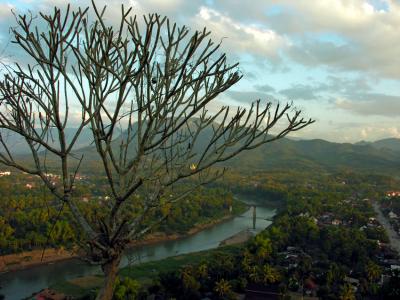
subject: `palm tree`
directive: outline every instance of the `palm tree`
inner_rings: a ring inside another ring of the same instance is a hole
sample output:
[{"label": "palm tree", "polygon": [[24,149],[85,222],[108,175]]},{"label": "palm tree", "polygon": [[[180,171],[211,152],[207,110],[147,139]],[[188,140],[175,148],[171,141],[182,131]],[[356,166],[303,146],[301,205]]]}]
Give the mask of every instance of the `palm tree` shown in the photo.
[{"label": "palm tree", "polygon": [[374,282],[378,280],[381,276],[382,271],[380,267],[378,265],[371,261],[369,261],[366,267],[366,271],[367,277],[370,282]]},{"label": "palm tree", "polygon": [[249,270],[249,279],[255,283],[259,283],[261,281],[260,268],[257,266],[251,266]]},{"label": "palm tree", "polygon": [[266,263],[263,267],[263,273],[262,278],[263,276],[263,281],[265,284],[274,283],[278,282],[280,279],[280,272],[279,274],[278,270],[267,264]]},{"label": "palm tree", "polygon": [[206,263],[203,263],[198,266],[197,273],[199,277],[204,279],[205,278],[208,276],[208,267]]},{"label": "palm tree", "polygon": [[251,266],[253,262],[253,258],[251,253],[250,253],[247,248],[246,250],[244,250],[242,262],[242,267],[245,272],[248,273],[250,272],[252,267]]},{"label": "palm tree", "polygon": [[215,288],[214,289],[218,294],[221,298],[227,296],[232,292],[230,282],[224,279],[219,280],[221,281],[216,282]]},{"label": "palm tree", "polygon": [[200,284],[196,279],[193,273],[193,270],[191,266],[187,266],[182,270],[182,274],[181,276],[184,288],[187,290],[197,291],[200,287]]},{"label": "palm tree", "polygon": [[271,240],[260,235],[257,235],[254,242],[257,250],[256,251],[256,256],[259,261],[263,261],[264,260],[270,256],[272,252],[272,245]]},{"label": "palm tree", "polygon": [[349,284],[347,284],[343,286],[340,293],[340,299],[343,300],[353,300],[357,299],[355,298],[354,287]]}]

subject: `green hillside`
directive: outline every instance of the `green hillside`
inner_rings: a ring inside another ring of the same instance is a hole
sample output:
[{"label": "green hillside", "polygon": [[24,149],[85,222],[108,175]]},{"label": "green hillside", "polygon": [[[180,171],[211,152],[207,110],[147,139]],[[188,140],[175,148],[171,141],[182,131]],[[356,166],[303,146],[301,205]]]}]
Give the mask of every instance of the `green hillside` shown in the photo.
[{"label": "green hillside", "polygon": [[[341,170],[347,170],[387,174],[385,173],[398,174],[400,169],[400,139],[386,139],[374,142],[361,142],[353,144],[349,143],[335,143],[326,141],[321,139],[307,140],[298,140],[287,138],[270,143],[264,145],[251,151],[245,151],[235,158],[227,162],[223,163],[223,165],[245,170],[288,170],[320,172],[327,172]],[[78,144],[74,153],[78,157],[83,155],[89,166],[90,171],[100,167],[99,160],[95,147],[91,144],[90,131],[86,130],[83,137]],[[197,153],[202,152],[212,136],[212,128],[208,127],[202,132],[196,142],[192,146]],[[125,133],[123,133],[115,138],[112,146],[116,151],[119,148],[121,137],[125,137]],[[134,155],[136,146],[134,141],[130,146],[129,151],[130,155]],[[30,154],[20,154],[20,158],[26,160],[30,160]],[[187,145],[180,145],[185,152]],[[51,161],[51,156],[47,156],[47,160]],[[193,122],[188,126],[194,126]]]}]

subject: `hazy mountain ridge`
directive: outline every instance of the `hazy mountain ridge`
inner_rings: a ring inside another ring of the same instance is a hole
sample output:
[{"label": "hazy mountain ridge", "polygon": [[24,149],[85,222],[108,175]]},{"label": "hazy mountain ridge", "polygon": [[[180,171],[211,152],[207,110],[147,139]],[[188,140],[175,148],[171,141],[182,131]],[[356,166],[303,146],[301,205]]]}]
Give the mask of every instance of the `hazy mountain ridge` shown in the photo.
[{"label": "hazy mountain ridge", "polygon": [[389,149],[395,151],[400,151],[400,139],[398,138],[384,138],[386,139],[381,139],[374,142],[371,142],[361,141],[355,144],[358,145],[370,145],[378,149]]},{"label": "hazy mountain ridge", "polygon": [[380,149],[371,145],[359,145],[347,143],[334,143],[323,140],[308,140],[296,141],[284,139],[270,144],[267,144],[249,153],[244,153],[240,155],[239,159],[234,161],[250,168],[261,169],[261,168],[270,169],[286,168],[293,169],[327,170],[342,169],[352,169],[365,171],[392,172],[400,170],[400,151],[396,151],[389,149]]},{"label": "hazy mountain ridge", "polygon": [[[329,171],[341,169],[349,169],[368,172],[391,173],[400,173],[400,139],[392,138],[379,140],[374,142],[368,142],[362,141],[354,144],[348,143],[335,143],[320,139],[304,140],[286,138],[264,145],[251,151],[246,151],[242,153],[237,157],[223,164],[241,169],[268,170],[306,170],[318,172]],[[75,154],[84,155],[87,160],[94,161],[99,157],[92,154],[97,153],[92,142],[90,129],[87,129],[82,132],[82,136],[78,140],[74,152]],[[194,146],[197,152],[202,151],[213,133],[211,128],[204,131],[199,137],[199,139]],[[16,154],[23,155],[26,159],[28,156],[28,148],[19,147],[12,147],[16,150]],[[119,147],[120,141],[120,137],[116,137],[113,143],[114,150]],[[74,128],[66,129],[68,137],[74,132]],[[11,142],[18,144],[19,140],[15,139]]]},{"label": "hazy mountain ridge", "polygon": [[[28,145],[25,140],[21,135],[14,133],[10,133],[3,129],[1,132],[6,143],[10,150],[14,153],[18,155],[23,155],[31,153]],[[86,147],[90,146],[93,140],[91,130],[88,128],[84,128],[81,132],[78,138],[75,143],[74,150],[77,150]],[[71,142],[77,130],[76,128],[67,128],[64,130],[67,142],[67,143]],[[54,146],[58,149],[57,137],[58,139],[56,132],[53,132],[49,138],[48,144]],[[0,151],[4,150],[3,149],[2,145],[0,145]],[[40,134],[40,131],[37,132]]]},{"label": "hazy mountain ridge", "polygon": [[[316,172],[328,172],[338,170],[350,170],[379,173],[400,173],[400,148],[392,147],[388,147],[386,141],[365,144],[337,143],[326,141],[321,139],[307,140],[295,140],[287,138],[270,143],[264,145],[251,151],[245,151],[235,158],[224,163],[224,165],[240,169],[255,170],[302,170]],[[201,134],[198,141],[194,146],[198,152],[202,150],[212,134],[212,130],[210,129]],[[93,158],[94,146],[88,146],[77,152]],[[119,138],[116,138],[113,147],[117,147]],[[400,144],[400,140],[395,141]]]}]

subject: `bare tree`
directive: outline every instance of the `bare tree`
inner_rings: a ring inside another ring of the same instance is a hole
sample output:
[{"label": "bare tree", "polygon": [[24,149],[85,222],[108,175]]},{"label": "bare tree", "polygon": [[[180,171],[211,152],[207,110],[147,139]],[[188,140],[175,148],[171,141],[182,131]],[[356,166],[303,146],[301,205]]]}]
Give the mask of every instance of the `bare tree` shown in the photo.
[{"label": "bare tree", "polygon": [[[121,257],[127,245],[139,239],[163,220],[163,217],[150,224],[144,222],[148,215],[161,206],[160,201],[173,203],[183,198],[195,188],[214,180],[223,174],[224,168],[214,166],[248,150],[281,138],[291,132],[300,130],[314,121],[301,118],[301,112],[288,104],[283,106],[255,101],[249,109],[222,107],[215,113],[208,113],[209,103],[241,79],[237,64],[228,65],[225,54],[220,53],[220,46],[209,39],[210,32],[205,30],[192,32],[185,26],[180,27],[157,14],[146,15],[141,23],[123,5],[118,26],[109,25],[105,20],[105,8],[99,11],[93,0],[91,8],[73,10],[68,7],[64,12],[57,7],[50,15],[40,13],[37,19],[25,14],[17,17],[17,25],[12,31],[14,42],[23,49],[33,63],[25,65],[17,65],[6,70],[0,83],[0,141],[3,150],[0,154],[1,163],[40,177],[55,197],[69,208],[85,235],[87,259],[102,266],[105,276],[104,284],[97,299],[111,299]],[[76,155],[75,144],[85,126],[91,129],[95,146],[107,178],[111,196],[105,208],[107,215],[92,223],[81,211],[74,196],[74,184],[77,172],[85,161],[85,157]],[[34,163],[29,165],[19,161],[7,143],[7,135],[11,133],[22,136],[29,147]],[[47,176],[47,153],[56,159],[62,181],[55,185]],[[166,191],[185,178],[195,178],[186,190],[163,197]],[[125,208],[133,201],[140,201],[141,213],[131,219]],[[69,125],[77,128],[72,138],[65,135]],[[283,121],[275,135],[271,135],[270,130]]]}]

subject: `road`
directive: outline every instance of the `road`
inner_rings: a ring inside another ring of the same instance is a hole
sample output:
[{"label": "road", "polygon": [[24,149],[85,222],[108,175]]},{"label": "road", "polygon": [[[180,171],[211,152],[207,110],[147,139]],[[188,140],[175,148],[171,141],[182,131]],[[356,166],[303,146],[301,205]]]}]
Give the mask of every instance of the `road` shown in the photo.
[{"label": "road", "polygon": [[400,238],[398,234],[394,231],[387,218],[384,216],[377,203],[373,202],[372,204],[375,211],[376,212],[378,221],[383,225],[386,230],[387,233],[390,241],[390,245],[400,254]]}]

